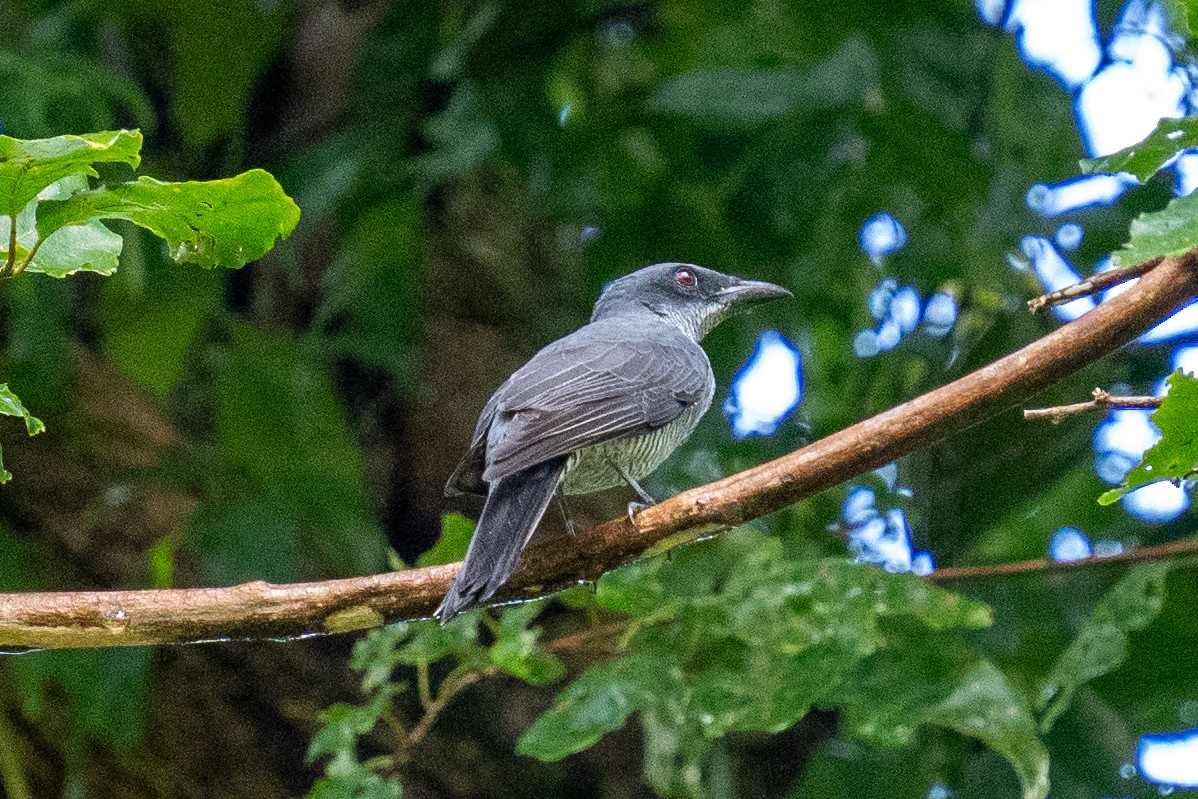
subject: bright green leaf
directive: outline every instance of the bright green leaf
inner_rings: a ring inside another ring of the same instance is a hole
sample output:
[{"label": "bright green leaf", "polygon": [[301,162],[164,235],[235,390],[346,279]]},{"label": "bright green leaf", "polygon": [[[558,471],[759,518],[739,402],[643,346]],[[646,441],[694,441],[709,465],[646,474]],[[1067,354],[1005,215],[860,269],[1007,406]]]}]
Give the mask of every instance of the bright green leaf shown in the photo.
[{"label": "bright green leaf", "polygon": [[1118,266],[1128,266],[1140,263],[1156,257],[1180,255],[1198,245],[1198,196],[1190,196],[1172,199],[1162,211],[1142,213],[1131,222],[1128,243],[1120,250],[1113,253]]},{"label": "bright green leaf", "polygon": [[92,164],[103,162],[122,162],[136,168],[140,162],[139,152],[142,145],[142,134],[138,131],[121,130],[77,135],[66,135],[47,139],[21,140],[0,134],[0,215],[10,215],[18,213],[45,188],[64,177],[76,174],[97,176]]},{"label": "bright green leaf", "polygon": [[1076,690],[1085,683],[1112,671],[1122,664],[1127,654],[1129,633],[1144,628],[1155,619],[1164,603],[1166,577],[1175,563],[1167,562],[1137,564],[1100,601],[1074,641],[1056,662],[1046,678],[1038,703],[1038,709],[1043,711],[1041,726],[1045,733],[1049,730],[1058,716],[1067,709]]},{"label": "bright green leaf", "polygon": [[143,176],[135,182],[79,193],[66,200],[39,203],[37,223],[39,234],[45,237],[64,226],[84,224],[101,219],[123,219],[145,228],[166,240],[171,257],[178,262],[195,263],[207,268],[217,267],[236,268],[261,257],[273,247],[277,238],[289,236],[299,219],[300,210],[269,173],[257,168],[232,178],[212,181],[168,183]]},{"label": "bright green leaf", "polygon": [[[9,389],[7,383],[1,383],[0,388],[0,414],[19,417],[24,419],[28,435],[32,436],[45,431],[44,423],[28,411],[17,396]],[[3,467],[2,450],[0,450],[0,484],[6,483],[12,479],[13,474]]]},{"label": "bright green leaf", "polygon": [[24,419],[28,435],[32,436],[45,431],[45,425],[41,420],[33,416],[24,406],[21,401],[8,387],[8,383],[1,383],[0,388],[0,414],[11,416],[20,417]]},{"label": "bright green leaf", "polygon": [[1198,379],[1179,370],[1167,377],[1168,391],[1160,407],[1152,415],[1152,421],[1161,433],[1161,439],[1145,452],[1141,464],[1126,475],[1123,485],[1107,491],[1099,497],[1099,504],[1110,505],[1127,493],[1143,485],[1162,480],[1182,480],[1192,476],[1198,465]]},{"label": "bright green leaf", "polygon": [[39,247],[26,271],[46,274],[52,277],[61,278],[83,271],[95,272],[108,277],[116,271],[123,245],[123,239],[96,220],[85,224],[68,226],[54,231]]},{"label": "bright green leaf", "polygon": [[1198,117],[1189,117],[1184,119],[1168,118],[1161,119],[1155,130],[1139,143],[1102,157],[1082,160],[1080,164],[1083,173],[1105,173],[1130,172],[1142,183],[1164,167],[1181,151],[1198,146]]}]

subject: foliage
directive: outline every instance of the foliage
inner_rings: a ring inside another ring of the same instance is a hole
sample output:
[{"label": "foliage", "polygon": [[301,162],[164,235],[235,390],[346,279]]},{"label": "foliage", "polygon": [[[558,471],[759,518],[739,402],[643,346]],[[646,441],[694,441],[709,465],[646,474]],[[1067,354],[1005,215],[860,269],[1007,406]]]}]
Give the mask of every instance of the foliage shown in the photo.
[{"label": "foliage", "polygon": [[[444,628],[433,621],[401,623],[374,630],[356,644],[350,666],[362,674],[361,689],[367,700],[361,705],[335,704],[321,714],[321,729],[313,738],[306,757],[311,761],[328,758],[324,777],[314,784],[308,799],[401,797],[402,791],[396,770],[407,764],[415,747],[451,699],[477,679],[503,673],[537,686],[560,679],[565,673],[561,662],[538,644],[539,629],[529,626],[540,609],[535,603],[508,608],[497,622],[477,610],[464,615],[459,622]],[[415,669],[416,692],[423,717],[409,727],[402,719],[399,701],[411,686],[407,681],[394,680],[393,673],[402,665]],[[364,741],[384,719],[389,733],[389,753],[360,760]],[[429,668],[448,657],[456,661],[455,667],[434,684]],[[487,633],[493,638],[489,644],[482,641]]]},{"label": "foliage", "polygon": [[[1029,234],[1051,239],[1064,222],[1084,223],[1085,240],[1062,256],[1081,272],[1112,253],[1123,263],[1192,246],[1189,201],[1168,202],[1169,162],[1194,141],[1193,120],[1166,121],[1143,143],[1084,168],[1133,171],[1144,184],[1115,205],[1046,219],[1026,207],[1028,186],[1071,178],[1081,149],[1070,93],[1022,61],[1008,32],[982,24],[970,3],[840,3],[468,4],[324,5],[226,0],[92,4],[18,1],[0,6],[0,114],[14,149],[49,140],[54,154],[24,152],[0,171],[25,196],[50,164],[75,165],[18,206],[12,269],[78,278],[6,280],[0,296],[0,370],[18,395],[0,409],[47,418],[52,435],[4,440],[18,476],[0,507],[0,572],[8,589],[201,584],[368,573],[390,562],[451,562],[465,549],[471,523],[440,511],[440,488],[487,394],[537,347],[582,323],[603,283],[642,264],[679,258],[787,285],[797,298],[726,324],[705,342],[721,387],[769,327],[803,349],[808,392],[798,414],[771,437],[734,441],[716,411],[649,485],[662,496],[766,460],[977,368],[1041,335],[1056,323],[1021,311],[1039,285],[1011,254]],[[1118,774],[1141,732],[1193,724],[1180,700],[1192,698],[1192,566],[1108,567],[954,582],[961,596],[846,561],[837,488],[726,537],[634,565],[546,602],[472,615],[444,629],[422,622],[373,632],[354,652],[360,685],[342,685],[343,654],[336,639],[91,655],[30,654],[6,661],[5,706],[33,795],[171,791],[192,795],[296,796],[321,769],[316,796],[465,795],[590,796],[641,792],[639,774],[665,794],[765,796],[1042,794],[1074,798],[1135,793]],[[1196,510],[1172,524],[1144,524],[1092,499],[1100,492],[1086,420],[1033,429],[1008,413],[866,479],[884,508],[903,508],[916,541],[944,563],[981,564],[1042,557],[1051,532],[1066,524],[1129,548],[1191,534]],[[854,356],[854,337],[883,325],[871,302],[884,279],[920,295],[951,295],[960,315],[945,336],[921,326],[875,357]],[[1148,389],[1165,368],[1159,350],[1131,346],[1045,393],[1045,403],[1076,401],[1096,385]],[[875,264],[858,248],[862,222],[883,210],[903,223],[908,245]],[[173,254],[233,267],[264,252],[295,225],[295,208],[257,167],[268,167],[304,210],[303,226],[252,270],[175,269]],[[1180,393],[1160,446],[1183,453]],[[580,501],[580,519],[614,516],[622,498]],[[328,706],[304,771],[297,753],[314,726],[312,708]],[[195,184],[132,179],[142,154],[148,174]],[[0,780],[11,795],[13,765],[0,757]],[[7,254],[10,216],[0,213],[0,249]]]},{"label": "foliage", "polygon": [[[45,427],[44,423],[29,412],[14,393],[9,389],[7,384],[0,382],[0,414],[20,417],[24,419],[28,435],[33,436],[44,431]],[[2,461],[0,461],[0,483],[7,483],[12,477],[12,473],[3,467]]]},{"label": "foliage", "polygon": [[1165,118],[1158,123],[1155,130],[1139,143],[1102,157],[1081,160],[1080,164],[1082,173],[1108,173],[1129,172],[1143,183],[1169,165],[1179,153],[1198,145],[1198,118],[1190,117],[1182,119]]},{"label": "foliage", "polygon": [[658,558],[607,574],[599,583],[599,606],[631,615],[627,656],[594,667],[574,680],[520,742],[519,751],[544,759],[557,759],[593,745],[601,735],[624,725],[632,713],[638,713],[645,732],[646,775],[661,795],[704,795],[705,766],[712,742],[734,731],[778,732],[792,726],[814,706],[843,708],[850,731],[865,739],[892,746],[905,744],[920,723],[941,724],[982,739],[1011,760],[1029,798],[1047,793],[1047,754],[1037,739],[1029,708],[992,664],[965,650],[947,631],[988,625],[988,608],[929,585],[912,575],[890,575],[875,567],[857,566],[838,559],[792,560],[784,557],[781,543],[744,530],[715,545],[699,545],[668,561]]},{"label": "foliage", "polygon": [[1098,501],[1103,504],[1111,504],[1130,491],[1143,485],[1162,480],[1170,480],[1180,483],[1193,478],[1198,467],[1198,378],[1178,370],[1167,378],[1168,391],[1160,406],[1152,415],[1152,422],[1161,431],[1161,439],[1145,452],[1141,463],[1127,474],[1122,485],[1103,494]]},{"label": "foliage", "polygon": [[1059,715],[1067,709],[1075,691],[1087,682],[1115,670],[1125,659],[1129,642],[1129,633],[1143,628],[1156,618],[1164,604],[1166,579],[1174,563],[1144,563],[1135,567],[1104,596],[1067,650],[1062,653],[1047,677],[1037,703],[1037,709],[1043,711],[1042,728],[1047,731]]},{"label": "foliage", "polygon": [[[89,187],[87,179],[100,177],[96,164],[117,163],[138,167],[143,138],[140,132],[123,130],[29,140],[0,135],[0,216],[5,216],[0,244],[0,277],[14,277],[26,271],[62,278],[86,270],[109,276],[116,270],[123,240],[100,223],[101,219],[124,219],[145,228],[166,240],[175,261],[196,263],[207,268],[218,266],[237,268],[271,250],[277,238],[289,235],[299,220],[299,209],[269,174],[257,169],[223,181],[168,183],[146,177],[114,186]],[[24,417],[29,436],[46,429],[5,385],[0,390],[0,413]],[[0,463],[0,484],[13,477]]]}]

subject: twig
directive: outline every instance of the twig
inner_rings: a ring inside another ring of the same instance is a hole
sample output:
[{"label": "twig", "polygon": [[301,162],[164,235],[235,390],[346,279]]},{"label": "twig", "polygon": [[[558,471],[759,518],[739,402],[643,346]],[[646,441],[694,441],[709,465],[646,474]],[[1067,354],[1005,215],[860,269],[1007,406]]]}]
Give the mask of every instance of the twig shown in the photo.
[{"label": "twig", "polygon": [[627,628],[627,623],[610,623],[601,626],[587,628],[571,634],[543,643],[542,648],[551,652],[578,650],[598,640],[623,634]]},{"label": "twig", "polygon": [[1090,295],[1139,277],[1158,266],[1165,259],[1155,258],[1130,266],[1096,274],[1076,284],[1034,298],[1026,302],[1031,313],[1036,313],[1045,307],[1061,304],[1081,297]]},{"label": "twig", "polygon": [[1116,396],[1101,388],[1095,388],[1092,393],[1093,400],[1069,405],[1023,410],[1025,420],[1047,420],[1058,424],[1066,417],[1098,410],[1135,409],[1155,409],[1160,407],[1163,397],[1151,396]]},{"label": "twig", "polygon": [[[624,515],[579,534],[567,547],[555,540],[530,547],[520,568],[496,600],[538,596],[600,575],[649,551],[720,531],[772,512],[946,438],[1013,406],[1136,338],[1198,295],[1198,259],[1192,254],[1166,259],[1128,290],[1016,352],[966,376],[773,461],[683,493],[638,513],[634,524]],[[61,648],[147,645],[215,640],[281,638],[306,634],[346,632],[376,626],[390,620],[428,616],[441,599],[461,564],[447,564],[365,577],[283,585],[258,582],[222,588],[0,594],[0,649]]]},{"label": "twig", "polygon": [[492,668],[488,668],[481,671],[466,672],[459,677],[447,677],[442,683],[437,696],[426,708],[424,714],[408,736],[407,743],[409,747],[413,747],[421,741],[432,727],[440,713],[456,695],[466,688],[485,677],[490,676],[497,671]]},{"label": "twig", "polygon": [[1198,537],[1128,551],[1105,557],[1091,557],[1074,561],[1032,560],[990,565],[948,567],[931,572],[927,579],[937,582],[947,582],[1052,571],[1067,571],[1092,567],[1164,560],[1173,557],[1198,554]]}]

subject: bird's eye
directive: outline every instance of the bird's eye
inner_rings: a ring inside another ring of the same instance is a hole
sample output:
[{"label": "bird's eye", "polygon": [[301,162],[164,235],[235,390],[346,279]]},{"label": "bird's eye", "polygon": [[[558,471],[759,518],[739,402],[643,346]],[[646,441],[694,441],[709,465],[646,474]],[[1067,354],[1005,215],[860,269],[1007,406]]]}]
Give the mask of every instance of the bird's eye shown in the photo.
[{"label": "bird's eye", "polygon": [[680,268],[675,271],[674,276],[676,283],[680,286],[687,289],[694,288],[697,284],[697,277],[693,270],[686,268]]}]

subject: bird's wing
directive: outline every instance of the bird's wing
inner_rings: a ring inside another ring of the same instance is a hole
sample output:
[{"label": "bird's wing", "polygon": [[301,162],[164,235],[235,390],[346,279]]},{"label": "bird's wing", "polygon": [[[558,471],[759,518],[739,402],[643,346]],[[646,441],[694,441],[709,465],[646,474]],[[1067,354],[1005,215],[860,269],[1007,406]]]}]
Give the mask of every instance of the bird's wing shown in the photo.
[{"label": "bird's wing", "polygon": [[689,406],[704,397],[710,381],[710,365],[701,347],[671,328],[638,330],[636,339],[620,328],[609,329],[593,324],[544,348],[497,392],[497,408],[487,443],[484,479],[489,482],[604,441],[645,434],[674,420]]},{"label": "bird's wing", "polygon": [[505,387],[501,387],[489,400],[481,413],[469,448],[448,480],[444,492],[446,496],[451,497],[466,494],[485,496],[489,490],[484,478],[487,439],[491,425],[496,415],[499,398]]}]

